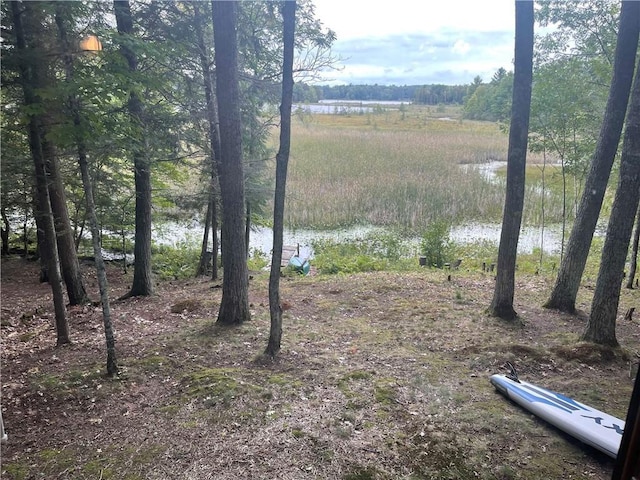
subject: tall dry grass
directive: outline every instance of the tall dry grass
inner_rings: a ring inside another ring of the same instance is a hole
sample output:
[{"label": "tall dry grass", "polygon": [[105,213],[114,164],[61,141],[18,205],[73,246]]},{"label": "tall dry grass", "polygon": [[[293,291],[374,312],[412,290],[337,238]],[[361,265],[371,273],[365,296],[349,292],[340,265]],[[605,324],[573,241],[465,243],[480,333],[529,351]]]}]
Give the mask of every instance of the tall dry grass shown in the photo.
[{"label": "tall dry grass", "polygon": [[298,117],[293,129],[286,212],[289,227],[331,228],[356,224],[373,224],[421,230],[436,219],[454,223],[476,220],[491,222],[500,221],[505,188],[501,182],[491,181],[472,169],[464,169],[460,165],[495,160],[506,160],[507,135],[492,123],[433,118],[433,112],[409,108],[408,112],[386,111],[377,114],[347,115],[321,115]]}]

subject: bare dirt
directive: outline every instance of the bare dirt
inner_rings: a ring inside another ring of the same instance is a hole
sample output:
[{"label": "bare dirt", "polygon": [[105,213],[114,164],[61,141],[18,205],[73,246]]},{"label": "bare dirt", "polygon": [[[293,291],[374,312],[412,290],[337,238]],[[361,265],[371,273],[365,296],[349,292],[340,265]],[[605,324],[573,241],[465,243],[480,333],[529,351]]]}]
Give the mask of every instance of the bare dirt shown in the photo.
[{"label": "bare dirt", "polygon": [[[214,326],[222,290],[208,279],[158,283],[156,296],[112,303],[120,376],[105,378],[105,349],[100,306],[67,309],[73,344],[56,348],[50,287],[39,283],[37,264],[19,259],[2,260],[1,324],[2,342],[2,412],[9,440],[2,448],[2,479],[363,479],[493,479],[610,478],[614,461],[535,418],[496,393],[487,377],[504,371],[505,360],[515,363],[523,379],[551,388],[624,419],[640,353],[640,319],[622,320],[629,306],[640,310],[639,292],[624,290],[616,334],[623,348],[612,350],[578,343],[586,318],[541,309],[552,279],[520,275],[517,280],[516,307],[521,320],[511,324],[486,316],[494,281],[488,273],[461,271],[444,271],[382,272],[344,276],[283,277],[284,334],[282,352],[274,362],[261,358],[269,333],[267,274],[255,272],[249,289],[253,320],[237,328],[222,328]],[[114,266],[108,269],[112,300],[127,292],[131,278]],[[93,299],[99,299],[94,273],[87,265],[84,275]],[[592,284],[583,287],[580,308],[588,310]]]}]

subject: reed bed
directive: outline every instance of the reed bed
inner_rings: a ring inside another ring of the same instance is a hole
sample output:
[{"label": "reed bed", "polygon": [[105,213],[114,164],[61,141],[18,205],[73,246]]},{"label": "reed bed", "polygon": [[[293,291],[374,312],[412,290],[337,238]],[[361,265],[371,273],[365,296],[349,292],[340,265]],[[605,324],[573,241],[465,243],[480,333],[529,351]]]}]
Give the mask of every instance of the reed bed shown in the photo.
[{"label": "reed bed", "polygon": [[[469,221],[500,222],[504,198],[504,183],[499,176],[491,178],[463,165],[506,160],[508,141],[507,135],[495,123],[466,121],[451,117],[437,117],[437,112],[410,108],[406,111],[383,111],[376,114],[334,115],[309,115],[297,118],[293,126],[286,218],[288,227],[328,229],[357,224],[369,224],[421,231],[435,220],[456,224]],[[525,222],[538,217],[540,191],[533,187],[527,193],[529,206],[525,211]],[[549,199],[550,210],[555,208],[555,203]]]}]

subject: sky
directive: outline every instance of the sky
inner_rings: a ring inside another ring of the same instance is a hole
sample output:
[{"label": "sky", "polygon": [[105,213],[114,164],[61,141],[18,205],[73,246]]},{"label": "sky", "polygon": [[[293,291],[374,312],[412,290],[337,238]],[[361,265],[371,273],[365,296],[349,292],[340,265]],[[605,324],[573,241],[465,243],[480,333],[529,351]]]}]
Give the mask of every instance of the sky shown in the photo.
[{"label": "sky", "polygon": [[336,32],[337,38],[332,49],[333,53],[341,58],[340,69],[325,72],[319,84],[380,84],[384,85],[469,84],[478,75],[487,82],[500,67],[512,70],[515,28],[515,8],[513,0],[389,0],[382,2],[367,0],[313,0],[316,16],[324,26]]}]

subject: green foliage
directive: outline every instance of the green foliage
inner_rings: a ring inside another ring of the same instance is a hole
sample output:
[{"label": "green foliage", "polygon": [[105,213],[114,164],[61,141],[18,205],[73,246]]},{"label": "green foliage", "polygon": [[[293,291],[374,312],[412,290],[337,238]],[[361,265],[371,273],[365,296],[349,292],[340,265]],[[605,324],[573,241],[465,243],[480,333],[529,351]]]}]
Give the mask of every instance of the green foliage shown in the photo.
[{"label": "green foliage", "polygon": [[420,252],[426,259],[427,265],[442,268],[444,264],[450,260],[453,252],[453,244],[449,236],[450,227],[446,222],[440,221],[435,221],[429,225],[422,236],[420,244]]},{"label": "green foliage", "polygon": [[494,75],[490,83],[474,85],[473,93],[466,98],[464,105],[464,114],[465,118],[480,120],[496,121],[505,123],[509,123],[513,86],[513,73],[500,68]]},{"label": "green foliage", "polygon": [[313,262],[320,272],[326,274],[349,273],[384,270],[388,269],[406,255],[409,249],[404,240],[396,234],[390,233],[373,233],[363,237],[347,241],[331,240],[315,240],[312,244],[315,254]]},{"label": "green foliage", "polygon": [[269,256],[265,254],[262,250],[255,248],[250,250],[250,253],[248,261],[248,266],[249,270],[261,270],[265,268],[269,264],[270,260]]},{"label": "green foliage", "polygon": [[167,246],[157,246],[152,249],[152,261],[154,273],[162,279],[182,279],[192,277],[197,270],[200,254],[200,249],[187,242],[182,242],[175,247]]}]

